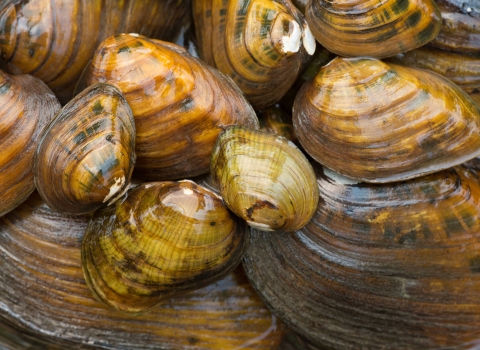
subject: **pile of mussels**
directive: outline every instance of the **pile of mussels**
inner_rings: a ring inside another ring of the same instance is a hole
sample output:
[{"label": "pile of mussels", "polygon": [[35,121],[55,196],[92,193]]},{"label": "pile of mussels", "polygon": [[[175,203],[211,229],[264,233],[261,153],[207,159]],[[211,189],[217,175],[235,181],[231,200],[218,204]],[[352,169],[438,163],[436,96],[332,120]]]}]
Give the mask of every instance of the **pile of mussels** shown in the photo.
[{"label": "pile of mussels", "polygon": [[463,349],[480,347],[480,158],[480,62],[480,3],[476,0],[229,0],[154,0],[0,0],[0,197],[0,345],[10,349],[96,349]]}]

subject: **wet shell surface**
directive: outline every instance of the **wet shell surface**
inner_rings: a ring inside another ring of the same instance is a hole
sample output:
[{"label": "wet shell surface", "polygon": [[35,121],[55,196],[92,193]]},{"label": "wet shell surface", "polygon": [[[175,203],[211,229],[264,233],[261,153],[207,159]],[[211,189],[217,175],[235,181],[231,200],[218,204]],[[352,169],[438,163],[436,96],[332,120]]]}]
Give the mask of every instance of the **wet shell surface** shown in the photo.
[{"label": "wet shell surface", "polygon": [[296,135],[307,153],[321,164],[346,176],[368,182],[391,182],[415,177],[441,170],[464,162],[480,155],[480,109],[459,87],[433,72],[390,64],[369,58],[347,59],[337,58],[322,68],[314,80],[304,85],[295,101],[293,119]]},{"label": "wet shell surface", "polygon": [[135,127],[132,113],[122,93],[113,85],[100,83],[89,87],[67,104],[57,115],[46,131],[38,147],[35,159],[35,184],[41,196],[52,209],[72,214],[84,214],[95,210],[104,204],[105,205],[119,197],[128,187],[135,162]]},{"label": "wet shell surface", "polygon": [[268,108],[258,112],[257,111],[260,125],[260,131],[270,132],[275,133],[284,137],[288,139],[293,142],[297,141],[293,128],[292,119],[281,107],[277,106],[272,106]]},{"label": "wet shell surface", "polygon": [[32,74],[44,81],[55,93],[63,103],[67,103],[70,99],[77,80],[85,66],[92,57],[100,42],[111,35],[123,32],[132,32],[167,40],[173,40],[178,33],[182,24],[189,21],[190,1],[124,0],[126,1],[109,0],[98,2],[79,0],[66,1],[62,0],[2,0],[0,4],[0,52],[3,60],[22,73]]},{"label": "wet shell surface", "polygon": [[141,36],[124,34],[108,38],[100,46],[93,60],[88,75],[88,84],[99,82],[110,82],[116,84],[124,94],[133,111],[137,131],[136,144],[137,161],[134,174],[139,178],[153,180],[170,180],[187,178],[208,173],[210,156],[218,135],[226,125],[239,124],[252,128],[258,128],[258,121],[254,111],[239,90],[231,81],[216,70],[195,59],[179,46],[159,41],[153,41]]},{"label": "wet shell surface", "polygon": [[440,11],[433,0],[348,0],[342,1],[320,0],[311,0],[307,6],[306,11],[306,16],[314,36],[326,49],[341,56],[348,57],[370,56],[371,57],[382,58],[391,56],[423,46],[437,36],[440,30],[441,22]]},{"label": "wet shell surface", "polygon": [[303,65],[315,51],[315,40],[303,15],[293,5],[290,0],[253,0],[244,2],[234,1],[206,0],[194,0],[194,17],[201,58],[231,78],[245,94],[250,103],[257,109],[266,108],[278,101],[288,90],[293,84]]},{"label": "wet shell surface", "polygon": [[147,183],[129,191],[126,198],[118,201],[112,207],[96,212],[87,229],[82,245],[82,262],[86,280],[96,298],[115,309],[127,312],[141,313],[179,294],[206,286],[223,278],[239,264],[247,246],[248,241],[246,225],[227,210],[220,197],[212,192],[189,181],[173,182]]},{"label": "wet shell surface", "polygon": [[478,249],[480,242],[480,173],[458,166],[453,168],[408,181],[389,184],[362,184],[327,170],[317,172],[321,198],[315,216],[304,228],[293,233],[270,234],[252,230],[250,247],[243,262],[247,274],[267,306],[297,332],[322,349],[385,349],[387,343],[389,349],[472,349],[478,346],[480,337],[480,257]]},{"label": "wet shell surface", "polygon": [[281,322],[263,304],[241,270],[237,269],[223,279],[209,286],[175,298],[161,305],[150,313],[136,316],[128,315],[107,308],[93,297],[85,282],[81,265],[81,241],[88,224],[89,216],[67,216],[51,210],[35,191],[26,202],[0,219],[0,308],[0,348],[8,341],[6,349],[24,349],[33,342],[31,349],[130,349],[134,350],[173,349],[196,350],[258,349],[269,350],[281,342],[285,332]]},{"label": "wet shell surface", "polygon": [[38,79],[29,75],[10,75],[0,70],[0,191],[1,195],[0,206],[0,216],[10,211],[28,198],[35,188],[33,166],[34,154],[43,132],[56,113],[60,108],[60,104],[48,87]]},{"label": "wet shell surface", "polygon": [[267,231],[292,231],[303,227],[311,218],[315,210],[318,200],[318,191],[312,167],[300,150],[288,139],[276,134],[251,130],[238,126],[231,126],[220,134],[212,154],[211,169],[211,176],[221,195],[229,209],[246,221],[252,227]]}]

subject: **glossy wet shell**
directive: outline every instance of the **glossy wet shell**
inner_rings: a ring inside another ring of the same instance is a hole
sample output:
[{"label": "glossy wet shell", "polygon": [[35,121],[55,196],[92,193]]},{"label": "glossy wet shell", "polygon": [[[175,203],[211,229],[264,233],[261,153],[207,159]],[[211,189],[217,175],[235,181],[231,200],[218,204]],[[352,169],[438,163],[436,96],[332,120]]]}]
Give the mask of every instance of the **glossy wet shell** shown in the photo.
[{"label": "glossy wet shell", "polygon": [[270,132],[275,133],[284,137],[288,139],[293,142],[297,141],[294,131],[291,116],[288,115],[283,109],[278,106],[272,106],[268,108],[258,112],[257,111],[260,125],[260,131]]},{"label": "glossy wet shell", "polygon": [[60,109],[60,105],[50,89],[38,79],[29,75],[20,75],[12,76],[0,70],[0,191],[1,195],[0,208],[0,216],[10,211],[24,201],[35,190],[33,167],[34,154],[43,132],[56,113]]},{"label": "glossy wet shell", "polygon": [[433,0],[350,0],[342,1],[320,0],[313,0],[307,5],[306,16],[313,34],[322,45],[330,51],[344,57],[353,57],[366,56],[382,58],[391,56],[423,46],[437,36],[440,30],[441,22],[441,17],[439,9]]},{"label": "glossy wet shell", "polygon": [[250,130],[237,126],[228,128],[220,134],[212,154],[211,169],[211,175],[229,209],[246,221],[250,226],[267,231],[292,231],[303,227],[311,218],[315,210],[318,200],[318,191],[313,170],[307,159],[293,143],[284,137],[274,134]]},{"label": "glossy wet shell", "polygon": [[269,350],[280,342],[285,333],[281,321],[271,314],[258,297],[241,270],[237,270],[220,281],[207,287],[176,298],[160,306],[148,314],[137,316],[126,315],[109,309],[94,299],[85,282],[81,266],[81,241],[88,224],[88,216],[68,216],[52,211],[35,192],[25,203],[0,219],[0,291],[0,302],[2,309],[0,320],[0,344],[4,344],[5,323],[9,324],[7,339],[17,334],[16,342],[9,348],[22,349],[34,338],[34,349],[135,349],[184,349],[188,350],[231,349],[239,348]]},{"label": "glossy wet shell", "polygon": [[315,51],[315,41],[302,14],[295,8],[289,0],[274,1],[270,0],[254,0],[246,2],[211,0],[194,0],[194,19],[201,57],[209,64],[217,68],[232,79],[245,94],[250,103],[258,110],[267,107],[278,101],[288,90],[294,82],[303,65]]},{"label": "glossy wet shell", "polygon": [[480,57],[472,56],[459,53],[432,49],[426,49],[420,48],[397,56],[390,61],[396,63],[408,66],[431,70],[449,79],[468,93],[476,92],[480,91]]},{"label": "glossy wet shell", "polygon": [[112,35],[123,32],[132,32],[172,41],[179,31],[182,24],[189,21],[190,1],[128,0],[124,1],[110,0],[99,2],[80,0],[65,1],[59,0],[34,0],[18,1],[4,0],[1,5],[0,18],[0,50],[2,57],[10,66],[14,66],[22,72],[32,74],[44,81],[55,93],[64,104],[70,100],[76,82],[85,66],[102,40]]},{"label": "glossy wet shell", "polygon": [[169,180],[186,178],[208,173],[209,167],[210,155],[218,135],[225,125],[239,124],[258,129],[258,121],[252,108],[241,93],[230,80],[217,71],[189,55],[186,50],[176,45],[132,35],[119,35],[109,38],[102,43],[95,56],[87,79],[89,84],[97,82],[112,82],[122,90],[133,111],[137,130],[136,147],[137,161],[134,173],[140,178],[154,180]]},{"label": "glossy wet shell", "polygon": [[262,298],[275,314],[279,315],[295,330],[323,349],[385,349],[385,344],[394,349],[474,348],[480,338],[480,256],[477,248],[480,243],[480,196],[479,173],[459,166],[448,170],[405,182],[386,184],[361,184],[328,171],[319,174],[320,202],[314,217],[306,227],[294,233],[273,235],[257,231],[252,231],[250,248],[244,260],[247,274]]},{"label": "glossy wet shell", "polygon": [[456,165],[478,156],[480,152],[480,110],[462,90],[446,79],[429,71],[387,64],[374,59],[337,59],[321,69],[316,78],[302,88],[295,101],[293,117],[295,132],[304,149],[316,160],[325,166],[349,177],[368,182],[389,182],[416,177]]},{"label": "glossy wet shell", "polygon": [[96,298],[117,310],[136,313],[144,312],[160,303],[181,293],[197,289],[222,279],[238,265],[247,247],[248,240],[246,225],[228,211],[220,197],[190,181],[144,184],[129,191],[126,199],[117,201],[114,207],[96,212],[88,227],[82,246],[82,262],[86,280]]},{"label": "glossy wet shell", "polygon": [[83,214],[91,212],[113,200],[127,190],[135,161],[135,127],[132,112],[123,95],[115,86],[101,83],[89,87],[65,106],[57,115],[46,131],[37,149],[35,160],[35,183],[40,194],[49,206],[58,211],[74,214]]}]

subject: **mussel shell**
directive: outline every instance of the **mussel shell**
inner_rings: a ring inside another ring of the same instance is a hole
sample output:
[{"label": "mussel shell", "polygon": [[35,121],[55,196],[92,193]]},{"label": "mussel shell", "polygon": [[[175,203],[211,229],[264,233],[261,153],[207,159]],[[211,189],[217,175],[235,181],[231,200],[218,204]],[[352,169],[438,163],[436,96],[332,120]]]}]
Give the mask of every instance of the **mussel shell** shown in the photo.
[{"label": "mussel shell", "polygon": [[12,76],[0,70],[0,191],[1,195],[0,206],[0,216],[10,211],[28,198],[35,188],[33,166],[34,154],[39,141],[46,127],[60,108],[60,104],[48,87],[38,79],[29,75],[20,75]]},{"label": "mussel shell", "polygon": [[32,74],[44,81],[55,93],[64,105],[70,100],[75,84],[87,62],[91,59],[100,42],[111,35],[123,32],[132,32],[167,40],[173,40],[184,23],[190,21],[190,0],[168,1],[146,0],[128,0],[124,1],[110,0],[95,2],[83,0],[72,1],[52,0],[34,0],[12,1],[2,1],[0,8],[0,50],[2,57],[10,66],[14,66],[22,72]]},{"label": "mussel shell", "polygon": [[54,344],[60,349],[184,349],[195,350],[244,348],[269,350],[280,342],[285,333],[280,320],[271,314],[261,301],[241,270],[237,269],[222,280],[207,287],[176,298],[160,306],[149,314],[134,316],[112,311],[94,299],[85,282],[81,266],[81,241],[88,224],[89,216],[68,216],[51,210],[35,191],[25,203],[0,219],[0,297],[0,345],[3,340],[2,331],[12,331],[6,336],[12,349],[27,349],[27,344],[32,343],[32,349],[57,349]]},{"label": "mussel shell", "polygon": [[354,57],[367,56],[381,58],[392,56],[424,45],[436,37],[440,30],[441,22],[440,11],[433,0],[352,0],[342,1],[320,0],[312,0],[307,4],[306,16],[315,37],[325,48],[334,53],[346,57]]},{"label": "mussel shell", "polygon": [[368,182],[389,182],[402,180],[445,169],[480,155],[480,109],[461,89],[447,79],[430,71],[384,63],[374,59],[364,58],[350,59],[336,58],[320,70],[315,79],[305,84],[297,96],[294,107],[293,121],[296,134],[305,151],[321,164],[346,176]]},{"label": "mussel shell", "polygon": [[253,109],[235,85],[221,73],[189,55],[185,49],[177,45],[149,39],[141,36],[124,34],[108,38],[100,46],[93,60],[87,81],[91,84],[98,82],[110,82],[116,84],[124,94],[132,109],[137,130],[136,145],[137,162],[135,168],[135,174],[138,178],[153,180],[170,180],[188,178],[209,172],[210,155],[218,135],[225,125],[240,124],[252,128],[258,128],[258,121]]},{"label": "mussel shell", "polygon": [[329,171],[317,171],[321,198],[316,213],[308,225],[294,233],[273,235],[252,229],[250,249],[243,260],[247,275],[266,304],[293,329],[322,349],[385,349],[386,343],[390,349],[468,348],[480,338],[480,256],[477,248],[480,243],[480,174],[462,166],[408,181],[389,184],[362,184]]},{"label": "mussel shell", "polygon": [[238,265],[247,247],[248,240],[246,225],[228,211],[220,197],[208,190],[189,181],[169,182],[148,183],[129,190],[125,198],[116,202],[114,206],[95,212],[84,237],[82,248],[82,262],[86,281],[97,299],[117,310],[134,313],[144,312],[178,294],[203,287],[223,278]]},{"label": "mussel shell", "polygon": [[115,200],[120,195],[124,193],[128,187],[135,162],[135,126],[132,113],[122,93],[114,85],[100,83],[89,87],[67,104],[56,116],[47,129],[39,144],[35,158],[35,184],[41,196],[52,209],[72,214],[83,214],[94,211],[101,206]]},{"label": "mussel shell", "polygon": [[288,90],[294,82],[302,67],[315,50],[315,41],[305,19],[298,9],[294,7],[290,0],[252,0],[247,2],[204,0],[194,0],[194,17],[201,58],[231,78],[236,83],[246,96],[250,103],[257,109],[266,108],[277,102]]},{"label": "mussel shell", "polygon": [[280,106],[272,106],[257,112],[259,120],[260,126],[260,131],[271,132],[282,136],[288,139],[293,142],[297,141],[294,131],[291,116],[286,113]]},{"label": "mussel shell", "polygon": [[316,207],[318,199],[318,191],[312,167],[301,151],[290,141],[282,136],[271,133],[249,130],[240,126],[232,126],[225,129],[219,136],[212,154],[211,167],[210,173],[215,184],[218,188],[225,203],[235,214],[246,220],[250,226],[267,231],[291,231],[301,228],[310,220]]}]

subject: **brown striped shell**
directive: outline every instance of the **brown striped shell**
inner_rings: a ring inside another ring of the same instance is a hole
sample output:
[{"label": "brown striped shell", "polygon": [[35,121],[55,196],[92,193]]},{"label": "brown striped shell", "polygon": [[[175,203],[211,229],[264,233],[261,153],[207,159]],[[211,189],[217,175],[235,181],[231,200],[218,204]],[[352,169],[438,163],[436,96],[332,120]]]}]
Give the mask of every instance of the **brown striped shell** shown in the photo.
[{"label": "brown striped shell", "polygon": [[194,19],[201,57],[209,64],[217,68],[232,79],[245,94],[250,103],[258,110],[267,107],[278,101],[288,90],[293,84],[303,65],[315,51],[315,41],[303,16],[292,4],[290,0],[252,0],[247,2],[210,0],[194,0]]},{"label": "brown striped shell", "polygon": [[257,111],[260,125],[260,131],[270,132],[275,133],[284,137],[288,139],[293,142],[297,141],[294,131],[291,116],[286,113],[280,106],[271,106],[261,111]]},{"label": "brown striped shell", "polygon": [[0,7],[0,52],[3,60],[23,73],[32,74],[44,81],[57,95],[63,104],[70,100],[75,84],[86,64],[92,57],[95,50],[101,41],[112,35],[123,32],[134,32],[171,41],[178,33],[182,24],[189,21],[190,0],[167,1],[147,0],[128,0],[124,1],[112,0],[101,1],[75,0],[68,1],[60,0],[4,0]]},{"label": "brown striped shell", "polygon": [[478,248],[480,241],[480,173],[459,166],[409,181],[387,184],[362,184],[327,170],[317,172],[321,199],[313,219],[304,228],[293,233],[272,235],[252,229],[250,247],[244,260],[246,272],[265,303],[290,326],[321,349],[474,349],[480,338],[480,256]]},{"label": "brown striped shell", "polygon": [[222,197],[229,209],[246,221],[252,227],[267,231],[292,231],[303,227],[311,218],[315,210],[318,200],[318,191],[313,170],[307,159],[293,143],[284,137],[271,133],[249,130],[240,126],[231,126],[220,134],[212,154],[211,165],[211,176]]},{"label": "brown striped shell", "polygon": [[307,4],[306,16],[316,39],[328,50],[341,56],[352,57],[367,56],[381,58],[392,56],[402,52],[408,51],[424,45],[436,37],[440,30],[441,20],[440,12],[434,0],[346,0],[342,1],[320,0],[312,0]]},{"label": "brown striped shell", "polygon": [[82,245],[82,263],[86,281],[96,298],[110,307],[124,312],[141,313],[179,294],[206,286],[223,278],[238,265],[247,247],[248,240],[246,225],[228,211],[221,198],[212,192],[190,181],[168,182],[146,183],[130,190],[125,198],[116,202],[114,206],[96,212],[88,226]]},{"label": "brown striped shell", "polygon": [[304,85],[295,101],[293,119],[296,135],[307,153],[321,164],[346,176],[368,182],[391,182],[414,177],[451,167],[480,155],[480,109],[461,89],[446,79],[432,72],[390,64],[367,58],[349,59],[337,58],[322,68],[314,80]]},{"label": "brown striped shell", "polygon": [[71,214],[85,214],[113,201],[127,190],[135,162],[135,126],[132,113],[122,93],[114,85],[99,83],[86,89],[67,104],[56,116],[45,132],[36,152],[35,163],[35,184],[41,196],[52,209]]},{"label": "brown striped shell", "polygon": [[219,132],[227,125],[239,124],[258,129],[258,121],[252,108],[238,89],[231,81],[216,70],[189,55],[186,50],[176,45],[148,39],[141,36],[124,34],[108,38],[99,47],[87,75],[88,84],[99,82],[110,82],[116,84],[124,94],[132,109],[137,130],[136,145],[137,162],[135,168],[135,175],[141,178],[155,180],[171,180],[191,177],[207,173],[209,169],[210,155]]},{"label": "brown striped shell", "polygon": [[35,188],[34,180],[33,163],[35,151],[45,129],[56,113],[60,108],[60,104],[48,87],[38,79],[29,75],[10,75],[0,70],[0,191],[1,195],[0,206],[0,216],[10,211],[28,198]]},{"label": "brown striped shell", "polygon": [[285,334],[283,325],[263,304],[241,270],[237,269],[222,280],[212,285],[175,298],[144,315],[133,316],[111,310],[95,300],[85,282],[81,265],[81,242],[88,224],[89,216],[69,216],[52,211],[35,192],[26,202],[0,219],[0,305],[0,348],[7,336],[7,349],[26,349],[28,344],[33,342],[31,349],[94,349],[169,350],[174,349],[197,350],[211,350],[256,349],[269,350],[280,342]]}]

